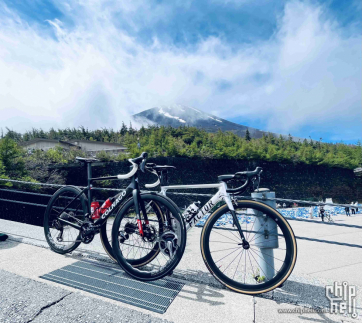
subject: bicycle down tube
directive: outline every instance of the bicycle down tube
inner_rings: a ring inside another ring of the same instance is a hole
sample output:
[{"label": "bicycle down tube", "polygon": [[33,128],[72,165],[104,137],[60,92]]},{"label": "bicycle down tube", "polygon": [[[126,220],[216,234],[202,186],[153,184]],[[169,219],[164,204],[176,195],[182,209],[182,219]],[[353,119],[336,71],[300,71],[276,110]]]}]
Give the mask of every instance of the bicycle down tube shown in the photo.
[{"label": "bicycle down tube", "polygon": [[161,191],[160,193],[166,196],[168,190],[197,189],[217,188],[219,189],[217,193],[203,206],[198,210],[200,211],[188,219],[185,219],[186,223],[186,227],[187,231],[196,225],[217,203],[223,199],[226,203],[232,213],[234,210],[229,194],[226,191],[227,187],[226,183],[222,182],[221,183],[211,184],[184,185],[161,186]]}]

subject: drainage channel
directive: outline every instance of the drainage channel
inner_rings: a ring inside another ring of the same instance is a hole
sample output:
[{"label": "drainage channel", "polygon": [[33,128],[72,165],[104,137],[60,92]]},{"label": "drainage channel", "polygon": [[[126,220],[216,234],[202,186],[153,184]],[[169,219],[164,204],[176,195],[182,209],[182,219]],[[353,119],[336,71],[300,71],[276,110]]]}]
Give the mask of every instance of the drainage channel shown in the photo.
[{"label": "drainage channel", "polygon": [[124,272],[110,266],[102,265],[89,262],[79,261],[39,277],[47,280],[92,293],[101,296],[132,305],[162,314],[166,312],[167,309],[183,287],[184,283],[172,280],[171,278],[165,278],[160,280],[149,282],[142,282],[134,279],[125,274]]}]

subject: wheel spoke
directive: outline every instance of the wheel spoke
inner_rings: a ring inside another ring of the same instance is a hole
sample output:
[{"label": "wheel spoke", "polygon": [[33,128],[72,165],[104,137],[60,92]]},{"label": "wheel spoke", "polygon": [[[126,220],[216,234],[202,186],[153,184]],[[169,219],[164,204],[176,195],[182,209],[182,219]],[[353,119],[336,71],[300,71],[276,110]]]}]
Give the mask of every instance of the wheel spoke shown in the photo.
[{"label": "wheel spoke", "polygon": [[[232,231],[238,231],[233,228],[228,209],[220,210],[211,215],[204,229],[202,243],[204,247],[203,257],[212,274],[220,281],[234,290],[249,294],[256,292],[261,292],[275,288],[282,279],[286,279],[291,273],[290,267],[294,267],[295,261],[295,237],[285,221],[278,221],[275,219],[281,219],[281,215],[272,209],[267,209],[261,203],[252,201],[239,202],[235,209],[240,225],[246,240],[249,244],[249,248],[244,249],[240,250],[242,243],[234,238],[239,234]],[[264,214],[258,221],[256,217],[244,215],[246,211],[240,211],[239,205],[244,210],[246,209],[256,215]],[[274,247],[274,253],[264,252],[258,247],[269,246]],[[273,269],[273,277],[269,277],[265,272],[269,272],[269,268]],[[260,224],[254,224],[260,220]],[[265,229],[270,229],[266,233]],[[212,234],[216,232],[217,236]],[[278,280],[272,278],[278,277]]]}]

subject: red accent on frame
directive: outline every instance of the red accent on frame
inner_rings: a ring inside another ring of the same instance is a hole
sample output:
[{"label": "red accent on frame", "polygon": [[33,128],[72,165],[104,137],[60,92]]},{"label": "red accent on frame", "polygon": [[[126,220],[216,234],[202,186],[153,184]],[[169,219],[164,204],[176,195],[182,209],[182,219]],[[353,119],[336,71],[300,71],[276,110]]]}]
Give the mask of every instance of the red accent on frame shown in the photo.
[{"label": "red accent on frame", "polygon": [[137,222],[139,230],[141,236],[143,236],[143,231],[142,224],[141,220],[137,219]]}]

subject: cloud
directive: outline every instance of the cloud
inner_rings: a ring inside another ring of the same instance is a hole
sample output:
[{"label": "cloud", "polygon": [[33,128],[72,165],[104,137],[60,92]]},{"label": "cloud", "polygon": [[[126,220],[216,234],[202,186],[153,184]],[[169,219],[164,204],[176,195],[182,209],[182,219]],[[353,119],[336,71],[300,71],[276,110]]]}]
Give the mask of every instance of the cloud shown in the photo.
[{"label": "cloud", "polygon": [[[118,128],[123,121],[128,122],[131,114],[159,105],[184,104],[206,111],[211,111],[221,117],[252,120],[261,119],[269,131],[302,136],[299,132],[309,127],[332,131],[332,136],[351,137],[350,129],[360,129],[361,119],[361,55],[360,51],[361,35],[354,32],[347,33],[323,7],[295,1],[288,2],[280,14],[276,31],[268,39],[236,44],[216,36],[200,37],[196,44],[179,46],[162,40],[156,35],[147,43],[141,41],[126,28],[119,27],[126,23],[134,30],[141,28],[139,17],[149,11],[145,22],[151,26],[162,19],[166,20],[171,6],[156,7],[143,1],[105,2],[95,0],[88,2],[63,2],[58,9],[74,23],[68,24],[54,18],[47,22],[53,32],[45,34],[43,25],[28,22],[4,5],[0,9],[0,110],[1,114],[0,127],[8,127],[21,131],[35,127],[77,127],[81,125],[91,128],[111,127]],[[349,134],[344,128],[340,123],[349,124]],[[123,22],[117,22],[117,17],[126,17]],[[361,137],[360,132],[352,139]]]}]

